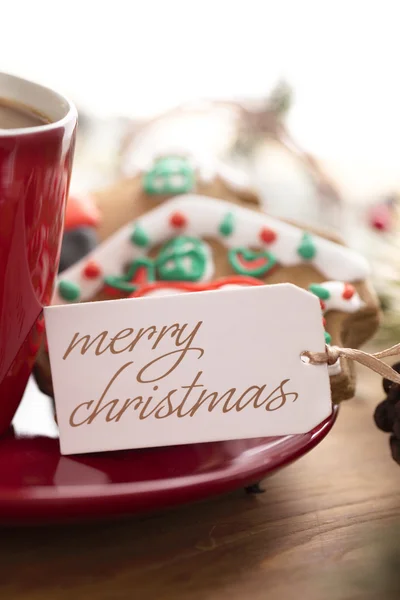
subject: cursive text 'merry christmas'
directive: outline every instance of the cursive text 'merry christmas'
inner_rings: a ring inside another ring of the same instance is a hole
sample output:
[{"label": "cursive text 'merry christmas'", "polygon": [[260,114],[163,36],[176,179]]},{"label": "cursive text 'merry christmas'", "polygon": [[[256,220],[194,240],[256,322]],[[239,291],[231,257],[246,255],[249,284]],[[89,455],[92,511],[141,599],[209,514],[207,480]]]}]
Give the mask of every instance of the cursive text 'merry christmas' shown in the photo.
[{"label": "cursive text 'merry christmas'", "polygon": [[[224,413],[262,408],[269,412],[280,410],[288,401],[295,402],[298,398],[298,393],[290,389],[290,378],[268,384],[260,381],[241,390],[233,386],[223,391],[209,390],[207,386],[207,374],[200,368],[190,382],[186,381],[183,373],[182,384],[157,397],[161,381],[165,382],[171,374],[181,365],[188,354],[194,354],[200,362],[205,353],[205,349],[196,344],[196,337],[202,325],[202,321],[197,321],[194,325],[175,323],[158,328],[154,325],[136,330],[131,327],[124,328],[113,335],[106,329],[95,336],[75,332],[63,355],[63,360],[67,361],[72,353],[90,354],[98,356],[108,353],[115,355],[123,355],[124,362],[104,385],[101,395],[96,399],[90,399],[77,405],[70,414],[69,423],[72,428],[91,424],[96,420],[102,419],[108,423],[117,422],[134,413],[140,421],[151,418],[156,419],[195,417],[199,410],[211,412],[218,410]],[[128,372],[132,390],[128,398],[117,398],[113,396],[113,387],[120,377]],[[143,344],[148,344],[146,356],[150,348],[153,358],[144,364],[140,362],[140,349]],[[161,341],[173,344],[167,351],[160,351]],[[151,384],[151,395],[148,394],[148,388]]]}]

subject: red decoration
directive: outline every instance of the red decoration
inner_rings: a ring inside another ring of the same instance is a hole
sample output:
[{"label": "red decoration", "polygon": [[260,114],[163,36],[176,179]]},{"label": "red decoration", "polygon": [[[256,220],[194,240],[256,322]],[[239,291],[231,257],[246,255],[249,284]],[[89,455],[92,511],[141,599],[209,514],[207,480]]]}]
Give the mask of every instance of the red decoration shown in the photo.
[{"label": "red decoration", "polygon": [[169,221],[171,226],[175,228],[182,228],[186,226],[187,224],[187,219],[184,214],[183,214],[179,212],[174,212],[170,217]]},{"label": "red decoration", "polygon": [[80,196],[76,195],[70,195],[67,201],[64,228],[67,231],[83,226],[96,227],[100,221],[100,212],[92,196],[88,195],[84,195]]},{"label": "red decoration", "polygon": [[353,296],[355,292],[355,288],[350,284],[346,283],[344,286],[344,289],[342,295],[343,299],[348,300],[350,300]]},{"label": "red decoration", "polygon": [[269,262],[268,256],[260,256],[253,258],[249,259],[245,257],[239,251],[237,254],[237,261],[242,269],[247,270],[253,269],[254,270],[266,267]]},{"label": "red decoration", "polygon": [[324,316],[322,320],[324,328],[326,327],[326,319]]},{"label": "red decoration", "polygon": [[130,296],[132,298],[145,296],[159,290],[170,289],[185,292],[197,292],[213,290],[217,290],[227,285],[254,286],[264,285],[264,283],[255,278],[248,276],[235,275],[226,277],[207,283],[202,283],[161,281],[145,284],[133,292]]},{"label": "red decoration", "polygon": [[320,305],[322,310],[325,310],[326,305],[324,301],[320,299]]},{"label": "red decoration", "polygon": [[272,230],[266,227],[264,227],[260,232],[259,236],[262,242],[269,244],[273,243],[276,239],[277,238],[277,234]]},{"label": "red decoration", "polygon": [[148,283],[148,270],[146,266],[139,266],[136,270],[136,271],[134,275],[131,279],[131,283],[139,285],[143,285],[147,283]]},{"label": "red decoration", "polygon": [[109,299],[120,299],[122,294],[120,289],[118,289],[105,284],[102,290],[105,296]]},{"label": "red decoration", "polygon": [[95,279],[99,277],[102,273],[102,270],[100,266],[94,261],[89,261],[85,266],[82,272],[83,276],[88,279]]},{"label": "red decoration", "polygon": [[393,215],[392,212],[391,207],[386,204],[381,204],[372,207],[370,211],[369,218],[370,226],[374,229],[380,231],[386,232],[390,230],[392,226]]}]

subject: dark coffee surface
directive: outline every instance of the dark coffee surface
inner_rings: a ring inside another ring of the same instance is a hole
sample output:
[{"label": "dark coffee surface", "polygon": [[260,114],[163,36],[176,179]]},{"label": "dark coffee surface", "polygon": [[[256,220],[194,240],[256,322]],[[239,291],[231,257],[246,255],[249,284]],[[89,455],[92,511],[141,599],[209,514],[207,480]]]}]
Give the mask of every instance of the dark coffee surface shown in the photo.
[{"label": "dark coffee surface", "polygon": [[46,116],[42,115],[30,107],[5,98],[0,98],[0,129],[13,129],[35,127],[49,123],[50,121]]}]

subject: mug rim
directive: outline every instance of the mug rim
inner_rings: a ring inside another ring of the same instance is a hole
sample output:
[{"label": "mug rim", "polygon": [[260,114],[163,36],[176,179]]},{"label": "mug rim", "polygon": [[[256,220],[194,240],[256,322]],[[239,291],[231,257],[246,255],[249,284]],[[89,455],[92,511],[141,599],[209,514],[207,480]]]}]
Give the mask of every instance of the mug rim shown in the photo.
[{"label": "mug rim", "polygon": [[[48,97],[53,96],[55,101],[57,99],[62,103],[66,105],[67,111],[65,115],[57,120],[30,127],[25,127],[5,129],[0,128],[0,138],[31,135],[49,131],[64,127],[69,122],[73,120],[77,120],[78,115],[77,110],[74,104],[69,98],[47,86],[41,85],[29,79],[11,74],[6,72],[0,71],[0,82],[4,79],[20,85],[28,86],[35,90],[48,95]],[[34,106],[30,107],[34,109],[38,108]],[[13,100],[12,95],[10,100]],[[31,105],[27,104],[28,108]],[[2,96],[6,98],[8,96]]]}]

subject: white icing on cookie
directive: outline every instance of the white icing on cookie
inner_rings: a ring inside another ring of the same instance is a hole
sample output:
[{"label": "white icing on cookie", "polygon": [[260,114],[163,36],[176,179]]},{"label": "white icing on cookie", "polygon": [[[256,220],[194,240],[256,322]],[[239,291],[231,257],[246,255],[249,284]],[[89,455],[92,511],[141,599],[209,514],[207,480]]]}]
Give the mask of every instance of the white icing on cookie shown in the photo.
[{"label": "white icing on cookie", "polygon": [[[134,222],[126,225],[99,246],[89,255],[62,273],[60,280],[74,284],[80,288],[79,300],[90,300],[103,286],[103,277],[88,279],[83,276],[83,270],[88,261],[92,260],[101,268],[102,276],[112,275],[117,276],[122,275],[126,264],[141,256],[146,255],[149,249],[179,235],[218,239],[227,249],[237,247],[269,249],[282,267],[303,264],[310,264],[326,277],[346,281],[356,281],[365,279],[370,271],[364,258],[352,250],[317,236],[311,236],[315,249],[315,256],[308,260],[303,258],[298,252],[304,233],[301,229],[250,209],[221,200],[193,194],[187,194],[172,198],[142,216]],[[138,226],[148,235],[149,243],[144,247],[136,245],[131,241],[133,229]],[[233,224],[231,233],[223,235],[220,231],[221,224],[228,215],[232,215]],[[274,233],[274,240],[266,244],[260,236],[264,230]],[[184,218],[184,226],[179,227],[170,223],[174,214]],[[54,304],[63,304],[67,302],[55,291]]]},{"label": "white icing on cookie", "polygon": [[323,313],[325,314],[331,310],[335,310],[347,313],[353,313],[358,311],[366,305],[361,299],[357,291],[353,289],[352,297],[346,298],[344,295],[347,288],[352,290],[352,286],[347,286],[344,282],[338,281],[328,281],[318,284],[318,286],[328,291],[331,296],[327,299],[323,300],[324,304]]},{"label": "white icing on cookie", "polygon": [[[338,281],[329,281],[317,284],[317,288],[324,290],[329,293],[329,297],[322,299],[322,311],[324,315],[330,311],[335,310],[347,313],[353,313],[358,311],[366,305],[361,299],[358,293],[351,285]],[[338,375],[342,372],[340,358],[332,365],[328,365],[328,371],[330,376]],[[310,286],[312,291],[313,286]]]}]

